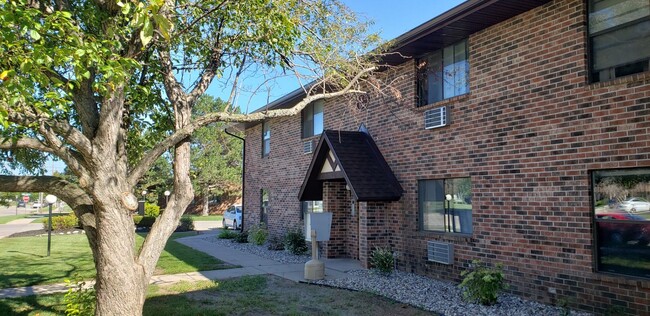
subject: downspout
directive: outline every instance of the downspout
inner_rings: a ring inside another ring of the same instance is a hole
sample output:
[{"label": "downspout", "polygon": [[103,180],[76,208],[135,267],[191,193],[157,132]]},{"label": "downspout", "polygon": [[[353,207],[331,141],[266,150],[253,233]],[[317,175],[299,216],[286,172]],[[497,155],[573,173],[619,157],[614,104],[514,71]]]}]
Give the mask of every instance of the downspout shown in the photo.
[{"label": "downspout", "polygon": [[245,138],[236,135],[231,133],[225,127],[224,131],[226,134],[236,138],[242,141],[243,142],[242,151],[243,149],[242,158],[242,221],[241,226],[242,232],[244,231],[245,205],[245,195],[244,197],[245,189],[245,176],[246,164],[245,166],[246,151],[245,147],[246,145]]}]

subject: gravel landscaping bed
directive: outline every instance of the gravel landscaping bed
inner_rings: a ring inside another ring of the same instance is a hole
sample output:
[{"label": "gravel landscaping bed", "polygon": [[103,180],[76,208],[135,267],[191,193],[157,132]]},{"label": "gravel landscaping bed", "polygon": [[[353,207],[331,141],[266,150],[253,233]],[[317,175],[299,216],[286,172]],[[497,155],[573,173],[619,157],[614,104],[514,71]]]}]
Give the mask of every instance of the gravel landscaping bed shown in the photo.
[{"label": "gravel landscaping bed", "polygon": [[287,264],[304,263],[310,260],[310,255],[294,255],[287,251],[269,250],[266,245],[260,246],[250,243],[238,243],[228,239],[220,239],[215,236],[211,236],[206,238],[208,241],[232,248],[257,255],[264,258]]},{"label": "gravel landscaping bed", "polygon": [[[509,294],[500,294],[497,304],[490,306],[468,303],[462,300],[461,290],[454,284],[449,282],[436,280],[416,274],[397,271],[387,277],[372,270],[355,270],[348,272],[349,277],[333,280],[320,280],[312,283],[321,285],[373,293],[379,295],[426,310],[450,316],[471,315],[479,315],[484,316],[499,315],[525,316],[532,315],[564,315],[562,308],[522,299],[517,296]],[[215,236],[206,237],[208,241],[257,255],[264,258],[273,260],[283,263],[304,263],[310,259],[309,255],[296,256],[286,251],[280,251],[268,250],[266,246],[259,246],[248,243],[238,243],[225,239],[219,239]],[[572,311],[570,315],[579,316],[592,315],[589,313]]]}]

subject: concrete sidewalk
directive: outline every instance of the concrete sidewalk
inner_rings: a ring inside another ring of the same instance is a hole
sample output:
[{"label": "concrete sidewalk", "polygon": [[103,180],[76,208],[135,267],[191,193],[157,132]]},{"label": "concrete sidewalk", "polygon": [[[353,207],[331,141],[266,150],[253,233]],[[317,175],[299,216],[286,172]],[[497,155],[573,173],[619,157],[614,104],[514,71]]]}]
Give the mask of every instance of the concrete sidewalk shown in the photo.
[{"label": "concrete sidewalk", "polygon": [[[297,282],[304,281],[304,264],[284,264],[248,253],[207,241],[207,237],[214,236],[218,231],[212,230],[199,235],[176,239],[176,241],[202,252],[206,253],[224,262],[240,266],[240,268],[184,273],[169,275],[158,275],[151,278],[150,284],[163,285],[186,281],[192,282],[210,280],[219,280],[250,275],[256,275],[271,274]],[[16,288],[0,289],[0,299],[4,298],[21,297],[33,295],[41,295],[66,292],[67,288],[65,284],[50,284]],[[334,279],[347,277],[346,272],[361,268],[359,261],[348,259],[323,259],[326,268],[325,275],[326,279]],[[89,282],[87,286],[92,286],[93,282]]]},{"label": "concrete sidewalk", "polygon": [[14,220],[9,222],[5,224],[0,224],[0,238],[6,237],[15,233],[28,231],[35,230],[43,229],[43,223],[32,223],[33,221],[38,219],[38,217],[29,217],[31,218],[26,218]]}]

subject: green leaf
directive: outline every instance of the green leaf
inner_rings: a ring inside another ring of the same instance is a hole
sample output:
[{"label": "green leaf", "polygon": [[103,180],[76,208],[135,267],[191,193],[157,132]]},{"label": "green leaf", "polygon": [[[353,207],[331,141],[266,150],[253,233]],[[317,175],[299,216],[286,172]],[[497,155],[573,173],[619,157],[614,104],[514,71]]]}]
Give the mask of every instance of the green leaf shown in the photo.
[{"label": "green leaf", "polygon": [[153,36],[153,25],[152,25],[150,20],[145,18],[143,27],[140,33],[140,38],[144,47],[146,47],[151,40]]},{"label": "green leaf", "polygon": [[158,27],[158,28],[162,35],[166,40],[170,40],[170,36],[169,32],[172,28],[171,23],[163,16],[159,14],[154,14],[153,17]]},{"label": "green leaf", "polygon": [[35,30],[31,30],[30,32],[30,36],[33,40],[38,41],[41,37],[41,35]]}]

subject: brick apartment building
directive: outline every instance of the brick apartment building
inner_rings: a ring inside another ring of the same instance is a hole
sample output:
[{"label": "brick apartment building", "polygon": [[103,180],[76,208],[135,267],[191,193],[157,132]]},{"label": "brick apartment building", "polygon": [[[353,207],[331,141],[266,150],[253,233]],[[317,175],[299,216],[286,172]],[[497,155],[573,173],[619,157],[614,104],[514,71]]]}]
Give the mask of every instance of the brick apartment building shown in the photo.
[{"label": "brick apartment building", "polygon": [[[386,57],[386,62],[396,66],[387,72],[402,98],[393,99],[372,95],[354,111],[342,100],[330,99],[309,105],[300,116],[277,118],[246,126],[245,224],[266,221],[272,234],[280,235],[289,228],[304,226],[305,212],[326,210],[333,213],[332,238],[323,248],[324,256],[356,258],[366,266],[370,252],[379,245],[394,250],[398,269],[456,282],[474,258],[492,264],[503,262],[511,292],[546,303],[569,302],[576,308],[601,313],[615,308],[632,314],[650,315],[650,159],[650,2],[643,0],[470,0],[395,39],[395,50],[413,58]],[[291,107],[303,96],[298,90],[266,106],[271,109]]]}]

